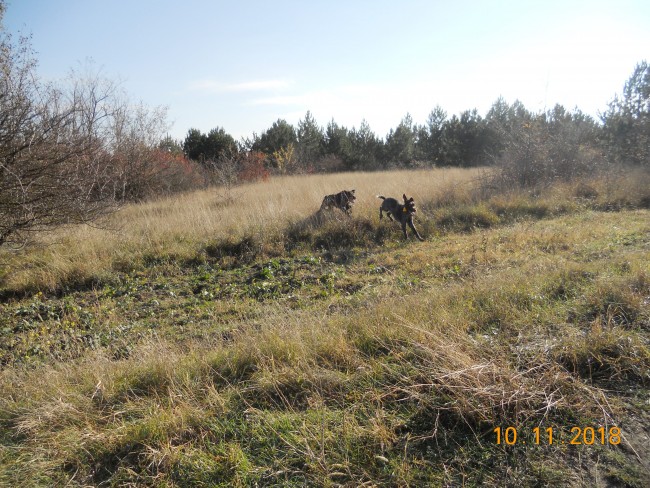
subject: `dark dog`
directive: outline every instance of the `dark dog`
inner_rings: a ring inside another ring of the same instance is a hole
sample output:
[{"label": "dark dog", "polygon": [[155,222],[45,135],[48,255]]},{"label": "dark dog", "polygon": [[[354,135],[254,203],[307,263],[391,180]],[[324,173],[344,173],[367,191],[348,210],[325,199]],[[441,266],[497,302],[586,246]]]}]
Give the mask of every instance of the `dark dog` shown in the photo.
[{"label": "dark dog", "polygon": [[336,194],[329,195],[325,196],[321,205],[320,210],[337,208],[349,215],[351,214],[351,210],[356,198],[354,189],[350,190],[351,191],[344,190]]},{"label": "dark dog", "polygon": [[413,216],[416,212],[414,198],[407,199],[406,195],[404,193],[403,196],[404,204],[399,203],[395,198],[386,198],[382,196],[377,196],[383,200],[379,210],[380,220],[383,218],[383,212],[386,212],[387,216],[392,220],[397,219],[401,224],[405,240],[408,238],[406,228],[407,223],[416,236],[420,241],[424,241],[416,229],[413,223]]}]

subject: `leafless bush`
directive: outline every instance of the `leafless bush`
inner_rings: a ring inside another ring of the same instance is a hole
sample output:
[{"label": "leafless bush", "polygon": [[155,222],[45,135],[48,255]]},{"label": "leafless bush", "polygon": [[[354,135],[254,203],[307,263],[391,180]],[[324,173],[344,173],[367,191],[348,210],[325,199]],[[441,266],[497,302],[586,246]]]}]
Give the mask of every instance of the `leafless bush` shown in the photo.
[{"label": "leafless bush", "polygon": [[490,184],[501,189],[520,187],[528,188],[545,187],[559,180],[567,181],[573,178],[591,174],[604,166],[604,158],[599,150],[594,137],[593,122],[584,118],[581,114],[572,115],[561,112],[562,116],[552,113],[540,115],[507,130],[501,130],[500,136],[504,142],[504,148],[494,159],[498,168]]},{"label": "leafless bush", "polygon": [[140,201],[156,197],[205,187],[208,180],[208,174],[205,168],[180,154],[176,154],[155,148],[143,147],[128,154],[119,154],[113,161],[115,173],[115,177],[113,182],[114,198],[120,201]]},{"label": "leafless bush", "polygon": [[270,173],[265,164],[265,154],[257,151],[246,151],[239,153],[239,160],[240,166],[238,176],[239,180],[243,182],[253,182],[261,180],[266,181],[270,178]]},{"label": "leafless bush", "polygon": [[113,107],[110,102],[115,92],[115,85],[108,83],[99,83],[97,79],[80,80],[67,90],[38,82],[34,75],[35,64],[28,43],[23,39],[16,48],[7,35],[0,40],[0,66],[2,73],[0,82],[0,244],[21,245],[33,232],[72,222],[88,222],[115,206],[109,187],[111,166],[109,153],[105,150],[100,129],[112,114]]},{"label": "leafless bush", "polygon": [[35,75],[36,64],[28,41],[22,38],[15,46],[10,36],[0,29],[0,245],[22,246],[34,233],[62,225],[94,221],[103,214],[116,208],[119,202],[148,194],[147,186],[159,175],[170,175],[170,164],[160,164],[160,155],[153,151],[166,128],[166,110],[161,108],[149,109],[141,105],[134,108],[116,84],[89,69],[72,73],[62,84],[44,84]]},{"label": "leafless bush", "polygon": [[215,160],[206,161],[205,164],[210,174],[209,179],[212,184],[219,187],[225,188],[229,191],[235,186],[242,182],[252,182],[260,180],[267,180],[269,176],[269,171],[265,168],[264,163],[265,158],[263,153],[253,151],[249,152],[245,151],[240,152],[228,151]]},{"label": "leafless bush", "polygon": [[232,154],[222,154],[218,159],[206,160],[203,164],[208,172],[208,182],[217,189],[217,192],[224,193],[219,196],[228,204],[234,200],[233,193],[233,189],[239,182],[238,174],[239,170],[239,162],[237,156]]},{"label": "leafless bush", "polygon": [[226,188],[227,190],[231,190],[239,181],[238,175],[240,170],[240,163],[237,156],[224,154],[215,160],[209,160],[205,162],[205,165],[208,169],[210,173],[210,179],[211,183],[217,186]]}]

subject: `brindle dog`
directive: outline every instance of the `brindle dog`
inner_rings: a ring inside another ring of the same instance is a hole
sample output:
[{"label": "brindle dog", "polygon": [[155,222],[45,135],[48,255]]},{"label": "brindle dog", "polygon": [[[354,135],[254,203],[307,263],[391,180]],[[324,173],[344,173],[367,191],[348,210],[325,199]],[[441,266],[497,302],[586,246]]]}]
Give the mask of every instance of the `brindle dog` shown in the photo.
[{"label": "brindle dog", "polygon": [[414,197],[408,198],[403,193],[404,204],[399,203],[395,198],[386,198],[382,196],[377,196],[383,200],[379,210],[380,220],[383,218],[383,212],[386,212],[387,216],[392,220],[397,219],[401,224],[405,240],[408,239],[406,225],[408,224],[416,236],[420,241],[424,241],[416,229],[413,223],[413,216],[416,212]]},{"label": "brindle dog", "polygon": [[329,195],[325,196],[321,205],[320,210],[337,208],[350,216],[352,207],[356,199],[355,193],[355,189],[349,190],[344,190],[336,194]]}]

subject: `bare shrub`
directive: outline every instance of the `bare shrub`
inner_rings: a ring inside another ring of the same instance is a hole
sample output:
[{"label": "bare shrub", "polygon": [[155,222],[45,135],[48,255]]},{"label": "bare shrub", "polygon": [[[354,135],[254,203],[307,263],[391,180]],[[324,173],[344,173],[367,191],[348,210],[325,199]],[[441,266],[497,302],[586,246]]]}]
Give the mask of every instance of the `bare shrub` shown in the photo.
[{"label": "bare shrub", "polygon": [[[92,71],[92,66],[71,73],[62,84],[42,83],[35,75],[36,62],[29,41],[23,37],[15,45],[11,38],[0,26],[0,169],[0,245],[7,244],[17,247],[24,245],[34,233],[68,224],[93,222],[107,212],[115,209],[124,200],[140,199],[153,193],[172,173],[178,174],[177,168],[172,168],[171,161],[163,162],[155,149],[166,129],[166,109],[132,105],[117,84]],[[0,2],[0,20],[5,6]]]},{"label": "bare shrub", "polygon": [[17,49],[8,37],[4,35],[0,42],[0,65],[3,75],[0,82],[0,244],[23,245],[31,233],[68,223],[92,221],[115,206],[110,186],[111,156],[104,146],[101,132],[114,110],[112,103],[116,90],[115,85],[95,77],[75,78],[70,86],[65,89],[40,83],[34,76],[35,63],[26,40],[21,40]]},{"label": "bare shrub", "polygon": [[207,160],[204,164],[208,169],[210,176],[210,182],[215,185],[223,187],[229,190],[238,183],[239,163],[236,157],[231,156],[221,155],[217,160]]},{"label": "bare shrub", "polygon": [[557,181],[566,181],[573,178],[591,174],[604,166],[604,159],[596,144],[596,129],[593,121],[579,112],[569,114],[561,107],[556,107],[553,111],[533,117],[529,120],[506,129],[499,129],[501,138],[504,142],[504,148],[494,159],[498,169],[490,183],[501,190],[516,187],[524,188],[547,187]]},{"label": "bare shrub", "polygon": [[260,180],[267,181],[270,175],[269,171],[265,168],[265,161],[266,157],[263,153],[254,151],[238,153],[234,152],[224,153],[218,158],[213,160],[209,160],[204,163],[210,173],[210,182],[215,185],[225,187],[229,189],[241,182],[254,182]]},{"label": "bare shrub", "polygon": [[115,196],[123,200],[140,201],[153,197],[201,188],[205,186],[207,178],[205,169],[197,163],[188,159],[180,153],[175,154],[161,149],[145,147],[140,151],[138,159],[117,158],[113,161],[116,169],[119,164],[120,180],[115,181],[114,186],[120,190]]}]

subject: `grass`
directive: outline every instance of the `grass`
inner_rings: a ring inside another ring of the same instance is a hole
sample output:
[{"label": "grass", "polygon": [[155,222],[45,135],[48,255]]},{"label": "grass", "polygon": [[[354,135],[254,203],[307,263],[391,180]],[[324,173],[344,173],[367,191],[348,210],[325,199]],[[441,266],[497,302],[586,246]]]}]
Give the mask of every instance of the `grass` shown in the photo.
[{"label": "grass", "polygon": [[359,196],[355,210],[359,216],[369,218],[377,213],[377,194],[382,193],[398,195],[407,187],[420,201],[454,184],[468,194],[480,172],[474,170],[455,169],[443,171],[348,173],[317,176],[292,176],[273,179],[266,183],[242,185],[229,191],[211,189],[126,207],[100,225],[104,228],[77,227],[50,235],[41,242],[40,252],[31,251],[19,255],[16,260],[3,256],[9,263],[2,280],[12,290],[54,290],[63,286],[76,286],[100,281],[115,271],[128,271],[147,263],[164,259],[193,259],[201,248],[224,248],[223,244],[231,243],[231,254],[242,254],[236,244],[242,241],[272,247],[288,226],[309,219],[319,208],[323,195],[345,188],[355,188]]},{"label": "grass", "polygon": [[[648,463],[643,448],[650,418],[647,402],[650,379],[650,220],[639,178],[559,184],[544,194],[481,195],[476,185],[477,172],[437,170],[432,172],[317,176],[285,179],[235,190],[252,201],[226,203],[225,196],[207,192],[126,208],[116,218],[122,231],[71,229],[49,238],[49,245],[8,257],[0,311],[0,486],[305,486],[531,486],[648,485]],[[398,225],[378,222],[376,193],[398,195],[411,187],[420,209],[416,223],[427,242],[402,242]],[[352,219],[314,219],[322,194],[354,186],[361,197]],[[621,445],[569,445],[570,429],[574,427],[621,428]],[[496,445],[494,427],[515,427],[526,444]],[[550,427],[565,444],[534,445],[532,430]],[[293,191],[312,206],[291,206]],[[223,212],[206,211],[214,202],[224,202]]]}]

